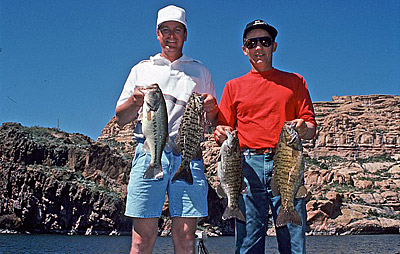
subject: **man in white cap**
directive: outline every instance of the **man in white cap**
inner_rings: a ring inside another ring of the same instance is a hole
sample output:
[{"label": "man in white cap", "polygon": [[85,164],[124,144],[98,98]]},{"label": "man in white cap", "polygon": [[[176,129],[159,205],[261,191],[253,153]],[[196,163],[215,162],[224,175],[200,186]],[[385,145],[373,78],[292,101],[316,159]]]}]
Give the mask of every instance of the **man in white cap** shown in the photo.
[{"label": "man in white cap", "polygon": [[[168,116],[168,131],[172,141],[176,137],[186,104],[192,92],[197,92],[202,94],[204,98],[203,106],[208,120],[215,124],[219,110],[216,99],[216,94],[209,70],[198,61],[188,57],[182,53],[183,45],[187,38],[187,26],[185,9],[171,5],[159,10],[157,21],[156,32],[161,48],[161,52],[147,60],[142,61],[133,67],[127,79],[117,104],[116,111],[116,122],[121,126],[133,121],[141,113],[144,96],[140,88],[157,83],[163,92],[166,103]],[[171,180],[180,164],[181,156],[164,150],[162,156],[163,177],[159,179],[144,179],[143,175],[149,164],[151,155],[141,150],[144,140],[139,119],[134,132],[134,137],[138,140],[129,180],[126,209],[125,215],[133,218],[132,243],[131,253],[151,253],[157,236],[158,228],[158,220],[161,213],[165,198],[165,193],[168,193],[169,212],[172,219],[172,236],[175,253],[194,253],[195,233],[197,225],[197,218],[207,216],[207,199],[208,185],[204,173],[204,165],[202,160],[192,160],[190,166],[193,177],[193,185],[179,180],[172,182]]]}]

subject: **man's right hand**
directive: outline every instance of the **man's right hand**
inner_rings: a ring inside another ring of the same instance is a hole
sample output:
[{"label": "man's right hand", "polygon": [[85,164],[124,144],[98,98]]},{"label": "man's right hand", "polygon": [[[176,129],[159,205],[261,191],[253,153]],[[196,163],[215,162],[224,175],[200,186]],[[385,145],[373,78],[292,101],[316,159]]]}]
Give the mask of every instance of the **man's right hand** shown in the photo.
[{"label": "man's right hand", "polygon": [[142,92],[143,87],[136,87],[134,91],[134,92],[130,98],[135,105],[139,107],[143,107],[142,106],[144,102],[144,95],[143,90]]},{"label": "man's right hand", "polygon": [[226,130],[229,130],[227,131],[232,132],[233,130],[233,128],[229,126],[222,125],[218,125],[215,130],[214,132],[214,136],[217,142],[217,143],[222,144],[227,138],[226,134]]},{"label": "man's right hand", "polygon": [[143,106],[144,102],[144,95],[143,90],[142,92],[143,87],[139,87],[135,88],[134,92],[125,103],[117,107],[115,112],[116,120],[116,121],[120,127],[121,127],[128,123],[133,121],[135,118],[139,109]]}]

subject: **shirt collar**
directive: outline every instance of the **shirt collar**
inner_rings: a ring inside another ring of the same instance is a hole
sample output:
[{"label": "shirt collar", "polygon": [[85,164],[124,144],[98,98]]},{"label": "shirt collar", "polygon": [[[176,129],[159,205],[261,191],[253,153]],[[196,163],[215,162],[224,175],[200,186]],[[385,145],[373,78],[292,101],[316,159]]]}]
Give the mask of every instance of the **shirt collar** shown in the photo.
[{"label": "shirt collar", "polygon": [[[150,57],[150,60],[157,64],[171,64],[171,62],[165,58],[161,56],[161,53],[159,53],[155,55]],[[181,57],[174,61],[175,62],[190,62],[195,60],[183,54]]]}]

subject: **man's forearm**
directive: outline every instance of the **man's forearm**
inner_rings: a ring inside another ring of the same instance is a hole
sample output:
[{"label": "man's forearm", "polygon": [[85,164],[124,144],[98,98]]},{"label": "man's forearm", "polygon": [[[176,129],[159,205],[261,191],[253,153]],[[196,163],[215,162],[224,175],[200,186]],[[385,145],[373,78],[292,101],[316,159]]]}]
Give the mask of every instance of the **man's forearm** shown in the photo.
[{"label": "man's forearm", "polygon": [[133,121],[136,117],[137,113],[141,107],[135,104],[131,97],[123,104],[116,108],[115,117],[116,115],[116,121],[120,127],[121,127],[128,123]]},{"label": "man's forearm", "polygon": [[219,109],[218,104],[215,104],[214,108],[209,112],[206,113],[206,117],[208,121],[213,125],[211,126],[216,126],[217,118],[218,117]]}]

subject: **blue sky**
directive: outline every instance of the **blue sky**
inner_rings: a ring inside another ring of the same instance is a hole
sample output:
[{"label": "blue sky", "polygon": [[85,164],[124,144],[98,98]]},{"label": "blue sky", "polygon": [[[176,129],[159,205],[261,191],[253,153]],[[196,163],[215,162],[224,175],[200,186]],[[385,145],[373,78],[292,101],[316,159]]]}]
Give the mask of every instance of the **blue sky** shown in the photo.
[{"label": "blue sky", "polygon": [[185,54],[201,61],[210,69],[219,101],[226,81],[248,73],[250,67],[248,60],[241,50],[241,36],[246,24],[255,19],[262,19],[276,27],[279,33],[277,39],[278,47],[274,57],[274,68],[301,74],[305,77],[313,101],[330,101],[334,95],[400,94],[400,0],[369,1],[316,0],[280,1],[274,0],[254,1],[168,1],[52,0],[0,0],[0,122],[18,122],[27,126],[57,127],[58,120],[62,131],[83,133],[96,140],[101,131],[114,114],[115,105],[131,67],[140,61],[161,51],[155,35],[157,10],[171,3],[186,8],[188,23],[188,40],[183,48]]}]

